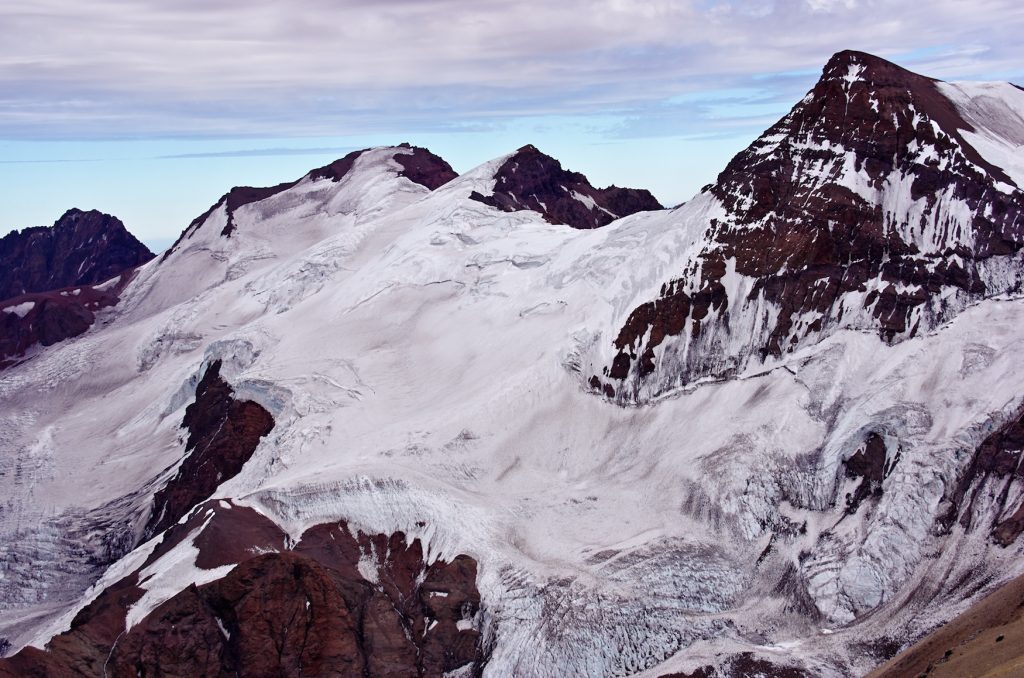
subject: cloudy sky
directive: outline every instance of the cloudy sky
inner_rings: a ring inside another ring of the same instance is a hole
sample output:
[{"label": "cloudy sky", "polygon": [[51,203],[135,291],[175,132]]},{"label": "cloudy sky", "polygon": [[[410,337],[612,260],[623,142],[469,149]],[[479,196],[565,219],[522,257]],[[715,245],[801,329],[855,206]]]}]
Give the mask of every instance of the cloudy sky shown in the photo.
[{"label": "cloudy sky", "polygon": [[685,200],[812,86],[829,55],[844,48],[869,51],[926,74],[945,79],[997,79],[1024,82],[1024,3],[1012,0],[784,0],[758,2],[702,0],[294,0],[2,0],[0,16],[0,231],[53,222],[67,207],[95,208],[115,214],[152,246],[161,247],[232,185],[267,185],[294,178],[355,148],[406,141],[429,147],[461,171],[530,142],[599,183],[648,187],[667,205]]}]

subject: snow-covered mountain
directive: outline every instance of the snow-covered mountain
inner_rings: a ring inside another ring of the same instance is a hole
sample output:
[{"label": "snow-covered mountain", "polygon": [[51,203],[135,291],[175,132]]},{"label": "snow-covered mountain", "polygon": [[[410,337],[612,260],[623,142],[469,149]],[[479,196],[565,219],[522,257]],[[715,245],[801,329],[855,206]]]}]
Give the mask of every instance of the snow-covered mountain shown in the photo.
[{"label": "snow-covered mountain", "polygon": [[138,268],[88,333],[30,351],[1,373],[0,633],[18,653],[0,672],[111,675],[177,673],[433,675],[723,675],[770,671],[832,676],[864,673],[992,588],[1021,573],[1024,473],[1020,470],[1024,299],[1018,298],[1024,93],[1010,84],[940,84],[863,53],[836,54],[807,98],[726,167],[717,182],[677,209],[664,211],[645,191],[596,187],[529,146],[459,176],[426,150],[405,146],[363,150],[277,188],[234,189],[189,226],[167,254]]}]

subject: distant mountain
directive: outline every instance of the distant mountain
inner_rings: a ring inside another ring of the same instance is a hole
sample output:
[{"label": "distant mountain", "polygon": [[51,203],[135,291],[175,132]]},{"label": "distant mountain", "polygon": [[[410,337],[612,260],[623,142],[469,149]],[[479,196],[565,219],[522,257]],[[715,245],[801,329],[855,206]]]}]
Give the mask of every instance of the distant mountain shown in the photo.
[{"label": "distant mountain", "polygon": [[127,231],[121,221],[115,217],[95,211],[70,209],[51,227],[36,227],[13,232],[0,239],[0,370],[35,345],[49,346],[85,332],[94,323],[96,311],[116,304],[119,293],[137,267],[153,259],[152,252]]},{"label": "distant mountain", "polygon": [[457,176],[440,157],[407,145],[364,149],[274,188],[234,188],[190,224],[166,255],[102,283],[18,296],[0,306],[0,322],[48,329],[47,303],[97,309],[80,334],[52,342],[34,328],[0,377],[0,643],[0,675],[134,675],[671,676],[863,676],[995,590],[996,622],[980,625],[972,612],[896,661],[894,670],[955,671],[982,654],[993,667],[1017,662],[1015,597],[1024,567],[1024,235],[1021,230],[1024,91],[1005,83],[941,83],[862,52],[840,52],[829,61],[815,87],[693,199],[669,211],[639,189],[597,188],[529,145]]},{"label": "distant mountain", "polygon": [[472,194],[471,198],[505,211],[532,210],[542,215],[551,223],[568,225],[581,229],[599,228],[615,220],[638,212],[663,209],[662,205],[645,189],[620,188],[615,186],[602,189],[593,187],[583,174],[564,170],[559,162],[531,145],[525,145],[506,158],[495,171],[493,192],[486,196],[479,193]]},{"label": "distant mountain", "polygon": [[130,234],[118,218],[94,210],[86,211],[71,208],[50,227],[34,227],[12,232],[0,238],[0,300],[28,293],[44,292],[61,288],[101,283],[150,260],[155,256],[147,247]]}]

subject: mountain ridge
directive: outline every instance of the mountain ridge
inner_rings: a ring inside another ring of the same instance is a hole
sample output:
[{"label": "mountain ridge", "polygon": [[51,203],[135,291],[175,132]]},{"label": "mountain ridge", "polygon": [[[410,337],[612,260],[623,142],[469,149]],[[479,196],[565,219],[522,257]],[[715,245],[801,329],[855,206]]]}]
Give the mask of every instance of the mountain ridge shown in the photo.
[{"label": "mountain ridge", "polygon": [[[20,654],[1,670],[28,670],[68,656],[110,661],[127,675],[167,651],[185,666],[196,648],[174,638],[202,637],[203,666],[242,667],[236,648],[281,611],[295,612],[312,639],[340,622],[304,606],[302,596],[364,591],[343,605],[377,624],[389,649],[376,658],[412,676],[434,671],[414,656],[456,660],[444,666],[487,675],[715,675],[751,671],[836,676],[866,673],[985,592],[1021,574],[1019,457],[1024,306],[1013,217],[1020,190],[968,158],[959,138],[985,157],[1013,142],[1014,119],[989,119],[1018,109],[1016,88],[932,85],[972,122],[957,138],[915,104],[915,88],[874,82],[901,73],[851,52],[826,67],[820,85],[722,172],[717,182],[675,210],[642,210],[595,229],[555,223],[521,191],[505,210],[473,198],[502,192],[497,178],[515,152],[445,181],[441,164],[424,161],[433,188],[400,175],[408,147],[362,150],[348,166],[231,210],[223,199],[165,260],[140,267],[101,326],[83,336],[39,351],[0,378],[0,410],[11,426],[1,432],[0,489],[8,499],[0,515],[0,632]],[[314,648],[272,624],[302,667],[367,665],[359,633],[345,634],[347,654],[328,642]],[[246,442],[230,469],[204,459],[203,452]],[[666,359],[685,340],[702,365]],[[237,592],[256,594],[267,605],[235,606]],[[230,420],[236,402],[260,416]],[[178,492],[176,477],[201,492]],[[558,174],[542,159],[542,179]],[[246,429],[226,442],[220,431]]]}]

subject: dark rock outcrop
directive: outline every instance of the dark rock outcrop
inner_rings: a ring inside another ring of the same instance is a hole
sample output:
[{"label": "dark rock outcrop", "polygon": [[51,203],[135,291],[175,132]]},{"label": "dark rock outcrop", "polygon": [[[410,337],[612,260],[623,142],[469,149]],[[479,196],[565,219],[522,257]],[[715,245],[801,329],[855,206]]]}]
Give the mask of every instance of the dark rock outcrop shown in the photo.
[{"label": "dark rock outcrop", "polygon": [[413,150],[408,154],[396,154],[393,159],[404,168],[399,175],[432,190],[436,189],[459,176],[446,161],[424,148],[402,143],[399,147]]},{"label": "dark rock outcrop", "polygon": [[583,174],[564,170],[558,161],[542,153],[531,144],[519,149],[504,162],[495,174],[495,185],[492,195],[484,196],[474,191],[470,198],[505,211],[530,210],[540,213],[549,223],[568,225],[581,230],[601,227],[619,218],[641,211],[664,209],[661,204],[646,190],[612,187],[602,189],[594,188]]},{"label": "dark rock outcrop", "polygon": [[[75,617],[71,630],[54,638],[44,651],[29,647],[0,664],[0,676],[238,676],[438,676],[460,668],[478,676],[487,659],[476,621],[481,601],[476,586],[476,563],[466,556],[427,564],[418,538],[408,542],[403,533],[370,535],[350,531],[345,522],[312,526],[290,551],[285,533],[261,513],[218,500],[199,506],[184,523],[172,526],[142,567],[102,593]],[[189,537],[199,552],[195,565],[204,569],[238,563],[226,576],[201,586],[190,585],[164,602],[130,629],[125,628],[126,609],[142,597],[138,572],[159,560]]]},{"label": "dark rock outcrop", "polygon": [[844,473],[847,478],[860,481],[852,493],[846,496],[846,514],[854,514],[866,499],[882,496],[882,483],[898,463],[900,455],[898,450],[890,460],[884,439],[878,433],[870,432],[861,448],[844,461]]},{"label": "dark rock outcrop", "polygon": [[18,358],[34,345],[49,346],[84,333],[94,324],[98,310],[116,305],[122,291],[134,274],[134,269],[153,258],[153,254],[127,231],[117,218],[94,210],[86,212],[72,208],[51,227],[36,227],[13,232],[0,239],[0,370],[18,362]]},{"label": "dark rock outcrop", "polygon": [[274,421],[269,412],[255,402],[235,400],[233,388],[220,376],[221,361],[215,361],[209,365],[197,387],[195,400],[186,409],[182,426],[189,431],[185,456],[175,476],[155,495],[151,517],[144,531],[146,539],[174,524],[200,502],[211,496],[218,486],[237,475],[254,452],[260,440],[274,428]]},{"label": "dark rock outcrop", "polygon": [[[661,382],[685,383],[707,376],[724,377],[747,360],[779,355],[842,326],[873,330],[887,343],[906,339],[949,319],[974,299],[1020,289],[1020,277],[985,273],[989,259],[1017,254],[1024,245],[1024,194],[1001,169],[986,161],[966,140],[961,131],[974,129],[942,93],[937,82],[865,53],[840,51],[828,63],[819,82],[790,113],[734,158],[704,194],[719,201],[726,215],[710,221],[701,253],[662,287],[658,298],[636,306],[613,341],[617,354],[597,377],[596,389],[635,393],[656,367],[656,349],[673,336],[674,356]],[[729,300],[723,282],[730,268],[751,282],[745,296]],[[732,347],[729,355],[708,355],[726,344]]]},{"label": "dark rock outcrop", "polygon": [[802,669],[789,665],[766,660],[749,652],[745,652],[722,658],[716,665],[708,665],[697,668],[693,672],[664,674],[660,678],[762,678],[809,678],[812,674]]},{"label": "dark rock outcrop", "polygon": [[122,274],[112,285],[102,287],[86,286],[20,295],[0,302],[0,370],[17,363],[19,358],[34,345],[49,346],[80,335],[87,331],[95,322],[97,311],[116,305],[123,290],[134,275],[134,270]]},{"label": "dark rock outcrop", "polygon": [[[958,520],[965,529],[977,528],[989,529],[994,540],[1005,547],[1011,544],[1024,532],[1024,507],[1019,490],[1014,490],[1024,478],[1024,408],[1021,408],[1004,424],[989,434],[972,454],[971,460],[956,483],[949,498],[949,508],[940,520],[941,526],[948,529]],[[975,505],[985,505],[985,511],[990,511],[991,523],[978,525],[980,508]],[[1006,514],[1014,506],[1020,506],[1014,512]]]},{"label": "dark rock outcrop", "polygon": [[71,208],[50,227],[35,227],[12,232],[0,238],[0,301],[23,295],[101,283],[151,260],[154,254],[126,230],[122,222],[115,217],[94,210],[86,211]]}]

